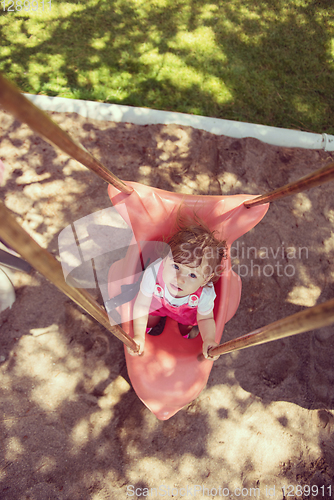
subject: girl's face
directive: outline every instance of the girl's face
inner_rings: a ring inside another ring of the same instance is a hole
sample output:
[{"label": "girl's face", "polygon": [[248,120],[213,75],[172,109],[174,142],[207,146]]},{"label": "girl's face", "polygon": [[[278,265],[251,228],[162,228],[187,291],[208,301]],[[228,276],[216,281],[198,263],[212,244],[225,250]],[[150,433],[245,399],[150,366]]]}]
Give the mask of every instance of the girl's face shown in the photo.
[{"label": "girl's face", "polygon": [[197,291],[201,287],[206,285],[213,276],[213,274],[209,276],[203,274],[206,264],[205,258],[203,258],[201,265],[198,267],[192,267],[174,262],[172,258],[169,256],[164,259],[163,272],[163,279],[171,295],[178,298],[189,295]]}]

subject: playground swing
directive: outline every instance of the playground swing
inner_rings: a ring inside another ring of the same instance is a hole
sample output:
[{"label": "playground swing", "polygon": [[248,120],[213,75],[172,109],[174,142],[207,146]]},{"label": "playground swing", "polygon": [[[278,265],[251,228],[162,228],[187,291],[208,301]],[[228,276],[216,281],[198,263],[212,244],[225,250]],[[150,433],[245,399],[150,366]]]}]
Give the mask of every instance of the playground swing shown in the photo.
[{"label": "playground swing", "polygon": [[[129,183],[135,191],[130,195],[123,195],[111,185],[108,189],[109,195],[114,206],[133,228],[134,240],[140,246],[139,251],[144,262],[154,260],[150,252],[146,252],[147,242],[156,241],[171,234],[181,203],[184,215],[191,215],[195,211],[198,216],[207,223],[211,230],[216,230],[221,239],[225,239],[229,250],[233,241],[256,225],[263,217],[268,209],[268,204],[259,206],[249,210],[243,205],[244,200],[252,198],[248,195],[224,196],[204,196],[182,195],[161,190],[134,183]],[[146,336],[144,356],[130,356],[125,348],[128,373],[132,384],[138,396],[159,419],[165,420],[172,416],[179,410],[198,396],[206,384],[213,364],[211,360],[199,360],[198,355],[201,351],[202,342],[200,336],[192,340],[183,338],[179,333],[176,321],[168,317],[164,330],[160,336]],[[216,294],[214,313],[216,325],[216,343],[220,341],[225,323],[234,316],[239,304],[241,292],[241,279],[232,270],[229,256],[225,263],[224,273],[215,286]],[[121,277],[123,268],[130,284],[136,274],[137,263],[133,259],[125,257],[122,263],[117,262],[110,268],[108,281],[110,298],[118,295],[121,280],[114,280],[118,272]],[[122,305],[120,309],[123,329],[132,337],[132,311],[134,300]]]},{"label": "playground swing", "polygon": [[[229,249],[234,241],[253,227],[263,218],[268,209],[270,201],[319,185],[334,178],[334,163],[297,182],[260,197],[246,195],[224,196],[200,196],[176,194],[131,182],[125,184],[112,174],[81,146],[77,144],[46,115],[31,103],[0,75],[0,103],[22,121],[109,182],[109,196],[114,206],[134,230],[134,242],[138,245],[142,263],[147,258],[145,242],[160,240],[171,232],[180,203],[188,214],[195,211],[207,223],[211,230],[216,230],[227,243]],[[144,356],[131,357],[125,352],[129,376],[137,395],[159,419],[166,420],[198,396],[206,384],[213,364],[211,360],[204,360],[201,354],[201,337],[190,340],[183,339],[178,331],[176,322],[168,318],[163,333],[158,337],[147,336]],[[106,314],[85,290],[74,289],[64,282],[60,266],[50,254],[39,247],[11,217],[4,206],[0,206],[0,236],[38,270],[134,351],[137,347],[132,338],[131,308],[134,301],[123,303],[119,308],[122,318],[122,328],[108,323]],[[334,321],[334,298],[324,304],[308,309],[211,350],[213,355],[231,351],[266,342],[330,324]],[[216,325],[216,341],[219,342],[226,322],[233,317],[239,305],[241,290],[241,279],[231,270],[231,263],[228,257],[222,276],[215,286],[217,297],[214,310]],[[122,261],[115,264],[109,270],[108,285],[110,298],[120,293],[118,276],[125,276],[121,269],[127,269],[127,284],[131,285],[139,264],[128,254]]]}]

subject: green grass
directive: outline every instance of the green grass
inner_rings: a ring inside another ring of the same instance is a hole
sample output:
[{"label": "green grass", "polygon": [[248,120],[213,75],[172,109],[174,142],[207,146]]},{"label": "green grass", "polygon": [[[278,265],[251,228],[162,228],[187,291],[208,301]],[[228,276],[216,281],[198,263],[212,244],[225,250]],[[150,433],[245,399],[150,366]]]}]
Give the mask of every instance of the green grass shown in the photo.
[{"label": "green grass", "polygon": [[84,0],[60,1],[52,0],[51,13],[48,5],[37,11],[4,12],[0,2],[0,70],[25,92],[156,108],[317,132],[334,133],[334,8],[329,0]]}]

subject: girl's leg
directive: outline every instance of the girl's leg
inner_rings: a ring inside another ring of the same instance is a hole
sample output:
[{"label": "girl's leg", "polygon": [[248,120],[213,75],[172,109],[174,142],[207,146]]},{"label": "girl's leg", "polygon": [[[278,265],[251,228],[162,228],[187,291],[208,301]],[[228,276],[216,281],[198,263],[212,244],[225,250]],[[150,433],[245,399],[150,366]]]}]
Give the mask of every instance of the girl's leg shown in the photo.
[{"label": "girl's leg", "polygon": [[157,316],[149,315],[148,318],[147,328],[152,328],[158,324],[161,319],[161,316]]},{"label": "girl's leg", "polygon": [[198,325],[193,326],[191,325],[185,325],[178,323],[178,325],[181,335],[189,339],[195,338],[199,334],[199,330]]},{"label": "girl's leg", "polygon": [[178,325],[180,332],[183,337],[188,336],[189,333],[192,328],[192,326],[190,325],[186,325],[179,323],[178,324]]},{"label": "girl's leg", "polygon": [[160,335],[163,331],[165,326],[166,321],[166,317],[157,316],[153,316],[149,315],[147,327],[150,330],[146,332],[150,335],[156,336]]}]

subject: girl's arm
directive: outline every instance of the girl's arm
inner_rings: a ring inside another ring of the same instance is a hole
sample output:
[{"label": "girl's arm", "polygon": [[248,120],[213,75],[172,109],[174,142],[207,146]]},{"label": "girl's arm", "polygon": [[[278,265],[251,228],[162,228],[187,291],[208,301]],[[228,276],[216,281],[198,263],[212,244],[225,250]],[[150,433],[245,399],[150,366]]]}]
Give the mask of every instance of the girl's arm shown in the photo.
[{"label": "girl's arm", "polygon": [[131,348],[127,348],[129,355],[141,355],[144,351],[146,330],[148,319],[149,310],[152,299],[152,297],[147,297],[139,290],[134,306],[133,315],[134,341],[138,344],[140,348],[139,352],[135,353]]},{"label": "girl's arm", "polygon": [[215,347],[220,344],[215,341],[216,327],[215,321],[213,315],[213,311],[207,315],[203,315],[197,312],[197,320],[199,329],[203,342],[203,346],[202,350],[203,354],[206,359],[211,359],[216,360],[220,356],[213,357],[209,356],[208,351],[209,347]]}]

